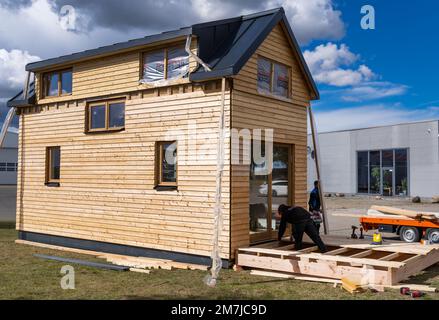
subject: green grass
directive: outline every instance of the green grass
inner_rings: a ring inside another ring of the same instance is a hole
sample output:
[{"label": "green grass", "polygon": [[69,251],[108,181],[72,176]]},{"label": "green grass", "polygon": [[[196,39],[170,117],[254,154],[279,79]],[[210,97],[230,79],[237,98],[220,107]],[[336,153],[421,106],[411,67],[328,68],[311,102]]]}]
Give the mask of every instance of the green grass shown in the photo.
[{"label": "green grass", "polygon": [[[105,270],[75,265],[76,289],[72,290],[63,290],[60,286],[61,275],[60,270],[65,263],[45,260],[34,257],[35,253],[47,254],[103,262],[92,257],[17,244],[13,243],[17,236],[17,232],[10,229],[0,229],[0,299],[308,299],[412,299],[400,295],[398,291],[392,290],[381,293],[366,292],[361,294],[351,295],[339,287],[335,288],[330,284],[315,283],[293,280],[277,279],[250,275],[248,271],[238,272],[231,270],[222,270],[217,288],[210,288],[204,285],[203,280],[207,273],[202,271],[176,270],[154,270],[149,274]],[[428,284],[439,287],[439,264],[411,280],[410,283]],[[428,293],[425,299],[439,299],[439,294]]]}]

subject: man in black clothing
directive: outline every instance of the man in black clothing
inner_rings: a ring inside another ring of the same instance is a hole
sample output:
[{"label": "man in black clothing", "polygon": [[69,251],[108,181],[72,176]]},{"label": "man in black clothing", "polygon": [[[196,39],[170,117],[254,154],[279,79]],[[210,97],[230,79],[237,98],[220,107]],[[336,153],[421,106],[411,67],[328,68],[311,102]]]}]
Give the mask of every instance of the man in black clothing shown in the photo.
[{"label": "man in black clothing", "polygon": [[287,223],[291,223],[294,227],[293,234],[295,241],[295,250],[302,250],[302,242],[303,234],[306,233],[311,239],[319,248],[322,253],[327,252],[327,248],[320,237],[312,220],[311,215],[308,211],[301,207],[289,207],[283,204],[278,207],[278,215],[277,217],[281,220],[278,233],[278,240],[281,241],[287,227]]},{"label": "man in black clothing", "polygon": [[314,189],[311,191],[309,201],[308,203],[309,207],[309,211],[311,214],[311,218],[313,221],[316,227],[318,234],[320,229],[320,225],[322,221],[321,212],[320,214],[321,207],[320,196],[319,185],[319,181],[314,181]]}]

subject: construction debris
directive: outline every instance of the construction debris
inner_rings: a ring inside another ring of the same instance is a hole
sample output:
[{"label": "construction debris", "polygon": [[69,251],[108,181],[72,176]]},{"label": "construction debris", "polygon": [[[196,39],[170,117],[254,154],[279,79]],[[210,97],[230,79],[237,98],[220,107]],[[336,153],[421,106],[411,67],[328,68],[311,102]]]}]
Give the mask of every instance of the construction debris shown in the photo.
[{"label": "construction debris", "polygon": [[352,294],[357,293],[363,292],[364,290],[363,286],[361,283],[361,279],[355,279],[350,277],[346,277],[341,279],[342,284],[342,288]]},{"label": "construction debris", "polygon": [[421,203],[421,198],[418,196],[416,196],[412,198],[412,202],[415,203]]}]

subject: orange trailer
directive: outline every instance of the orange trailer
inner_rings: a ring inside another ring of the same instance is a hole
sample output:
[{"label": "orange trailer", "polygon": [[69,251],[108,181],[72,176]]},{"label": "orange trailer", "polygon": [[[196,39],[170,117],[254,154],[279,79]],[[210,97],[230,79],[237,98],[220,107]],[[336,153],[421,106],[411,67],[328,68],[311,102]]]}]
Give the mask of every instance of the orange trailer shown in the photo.
[{"label": "orange trailer", "polygon": [[432,243],[439,243],[439,222],[436,220],[415,219],[398,217],[372,216],[364,216],[360,218],[360,222],[365,231],[377,229],[382,232],[395,233],[400,236],[401,240],[411,243],[420,241],[423,238],[428,240]]}]

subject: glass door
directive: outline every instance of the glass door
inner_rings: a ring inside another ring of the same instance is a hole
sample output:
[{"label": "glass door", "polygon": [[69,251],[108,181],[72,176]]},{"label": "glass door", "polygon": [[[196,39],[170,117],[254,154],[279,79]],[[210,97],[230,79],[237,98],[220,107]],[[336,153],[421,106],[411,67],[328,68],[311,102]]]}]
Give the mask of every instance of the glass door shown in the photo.
[{"label": "glass door", "polygon": [[[272,162],[271,166],[265,163],[258,163],[254,160],[252,154],[252,163],[250,169],[249,209],[250,217],[250,239],[252,243],[272,239],[277,237],[277,231],[279,223],[275,218],[275,214],[279,205],[282,204],[291,205],[293,201],[293,181],[292,177],[293,159],[293,147],[290,145],[274,144],[273,149]],[[265,158],[265,150],[261,146],[261,156]],[[273,170],[266,170],[271,167]]]},{"label": "glass door", "polygon": [[394,193],[393,184],[394,179],[393,174],[393,168],[383,168],[382,171],[382,192],[383,196],[393,196]]}]

